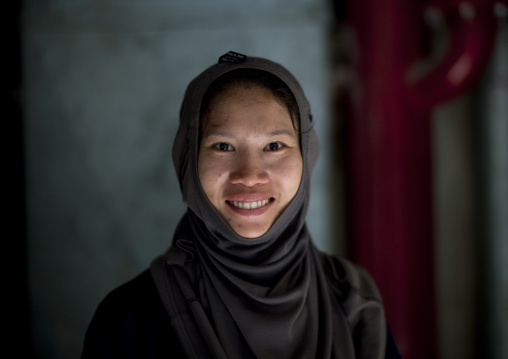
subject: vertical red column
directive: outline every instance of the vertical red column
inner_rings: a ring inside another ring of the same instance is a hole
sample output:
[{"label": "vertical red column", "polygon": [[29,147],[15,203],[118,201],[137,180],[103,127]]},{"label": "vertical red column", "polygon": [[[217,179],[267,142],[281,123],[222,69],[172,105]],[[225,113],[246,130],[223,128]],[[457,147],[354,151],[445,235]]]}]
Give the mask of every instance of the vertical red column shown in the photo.
[{"label": "vertical red column", "polygon": [[359,97],[354,99],[349,127],[350,155],[350,224],[352,254],[356,261],[365,266],[375,277],[384,298],[389,323],[400,351],[408,358],[434,358],[436,353],[433,276],[431,191],[430,174],[429,112],[417,113],[404,104],[404,77],[409,66],[422,56],[419,11],[411,1],[403,0],[369,1],[357,0],[350,2],[350,16],[357,38],[359,58],[356,69],[361,81]]},{"label": "vertical red column", "polygon": [[412,83],[408,80],[409,68],[424,56],[422,5],[418,1],[402,0],[388,0],[380,1],[357,0],[349,2],[349,21],[355,33],[358,50],[358,59],[355,68],[359,78],[360,87],[352,98],[348,126],[348,221],[352,254],[355,261],[366,267],[374,276],[384,298],[388,321],[402,356],[413,359],[437,358],[435,306],[431,169],[430,114],[434,105],[463,91],[474,82],[484,68],[492,48],[495,26],[491,15],[480,16],[479,8],[467,3],[473,10],[473,18],[463,19],[459,16],[459,3],[454,5],[452,1],[445,2],[456,20],[452,33],[452,45],[447,55],[439,65]]}]

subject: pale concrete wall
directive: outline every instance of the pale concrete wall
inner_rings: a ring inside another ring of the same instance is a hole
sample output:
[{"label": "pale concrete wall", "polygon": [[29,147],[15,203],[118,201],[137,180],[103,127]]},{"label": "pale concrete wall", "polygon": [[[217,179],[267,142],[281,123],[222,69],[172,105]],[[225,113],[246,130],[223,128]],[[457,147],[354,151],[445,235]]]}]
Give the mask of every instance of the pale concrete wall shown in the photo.
[{"label": "pale concrete wall", "polygon": [[481,346],[487,349],[483,357],[499,359],[508,357],[508,279],[508,14],[506,6],[504,19],[500,19],[493,57],[486,74],[479,88],[479,106],[477,122],[479,149],[478,177],[480,225],[478,240],[481,268],[479,275],[480,289],[479,307]]},{"label": "pale concrete wall", "polygon": [[436,278],[440,348],[439,353],[442,359],[465,359],[474,358],[497,359],[506,358],[508,354],[508,258],[508,53],[508,20],[506,16],[497,20],[499,24],[494,51],[489,65],[478,86],[470,92],[437,107],[433,119],[433,126]]},{"label": "pale concrete wall", "polygon": [[190,80],[228,50],[269,58],[285,65],[301,82],[313,107],[318,132],[322,138],[323,152],[313,182],[313,200],[308,223],[320,248],[329,249],[326,161],[328,116],[326,34],[328,21],[325,1],[306,0],[258,1],[84,1],[46,1],[26,0],[22,19],[24,84],[24,117],[26,132],[29,263],[35,357],[54,358],[70,358],[79,356],[85,330],[100,300],[112,289],[146,268],[152,259],[169,245],[173,231],[184,210],[171,159],[171,148],[178,121],[178,112],[185,88]]},{"label": "pale concrete wall", "polygon": [[433,121],[434,208],[436,283],[440,358],[474,359],[475,355],[475,313],[477,301],[477,286],[476,275],[478,268],[476,249],[476,231],[478,214],[475,207],[474,188],[474,167],[472,121],[472,97],[468,94],[440,106],[435,111]]}]

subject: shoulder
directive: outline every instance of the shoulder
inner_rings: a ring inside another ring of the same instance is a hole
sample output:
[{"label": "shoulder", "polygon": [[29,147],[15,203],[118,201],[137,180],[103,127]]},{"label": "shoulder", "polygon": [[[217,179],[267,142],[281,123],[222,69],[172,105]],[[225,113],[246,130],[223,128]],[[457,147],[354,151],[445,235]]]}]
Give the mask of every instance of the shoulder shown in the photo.
[{"label": "shoulder", "polygon": [[149,271],[145,270],[140,275],[110,292],[99,305],[86,333],[82,358],[106,358],[119,357],[128,358],[138,356],[149,358],[161,358],[167,350],[177,351],[179,346],[161,302]]},{"label": "shoulder", "polygon": [[160,314],[164,314],[162,306],[149,271],[147,269],[138,276],[110,292],[100,303],[92,320],[92,325],[98,322],[102,325],[106,325],[110,326],[117,325],[120,320],[124,325],[128,319],[133,320],[143,318],[149,319]]},{"label": "shoulder", "polygon": [[375,282],[367,270],[360,266],[355,264],[344,258],[331,255],[323,252],[319,252],[322,265],[325,272],[329,279],[336,284],[342,287],[342,292],[348,291],[342,295],[354,295],[362,298],[366,300],[382,303],[382,298]]},{"label": "shoulder", "polygon": [[390,335],[387,328],[384,309],[381,296],[374,280],[365,269],[345,259],[320,252],[321,264],[330,284],[333,302],[340,307],[348,323],[358,357],[379,358],[391,358],[387,350],[390,346]]},{"label": "shoulder", "polygon": [[153,304],[157,304],[158,299],[156,290],[151,276],[149,270],[145,270],[141,274],[110,292],[99,305],[99,309],[110,309],[115,312],[119,312],[127,310],[143,311],[147,309],[143,304],[152,304],[152,310],[153,308]]}]

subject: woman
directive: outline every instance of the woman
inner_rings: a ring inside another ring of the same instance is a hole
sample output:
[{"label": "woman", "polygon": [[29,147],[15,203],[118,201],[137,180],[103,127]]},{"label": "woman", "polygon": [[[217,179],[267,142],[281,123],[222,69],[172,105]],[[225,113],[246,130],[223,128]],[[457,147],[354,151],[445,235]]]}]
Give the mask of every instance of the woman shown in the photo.
[{"label": "woman", "polygon": [[251,58],[231,52],[219,58],[219,63],[207,69],[189,85],[182,105],[180,125],[173,148],[173,160],[188,210],[176,230],[170,250],[152,263],[150,270],[109,294],[99,306],[86,335],[83,358],[121,357],[176,358],[376,358],[399,357],[387,329],[382,303],[376,287],[369,275],[347,261],[319,252],[312,243],[304,222],[309,202],[310,176],[318,154],[318,142],[313,127],[309,105],[298,83],[286,69],[265,59]]}]

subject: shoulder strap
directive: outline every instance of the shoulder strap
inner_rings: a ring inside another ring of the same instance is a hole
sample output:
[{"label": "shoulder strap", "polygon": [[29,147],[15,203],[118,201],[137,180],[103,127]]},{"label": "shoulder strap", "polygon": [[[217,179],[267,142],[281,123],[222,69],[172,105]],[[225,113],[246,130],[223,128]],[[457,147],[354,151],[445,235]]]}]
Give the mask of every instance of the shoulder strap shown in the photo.
[{"label": "shoulder strap", "polygon": [[216,358],[225,359],[227,358],[221,345],[197,297],[183,268],[186,258],[185,252],[175,248],[170,248],[166,255],[157,257],[151,264],[150,270],[165,309],[170,318],[171,324],[186,354],[190,358]]}]

